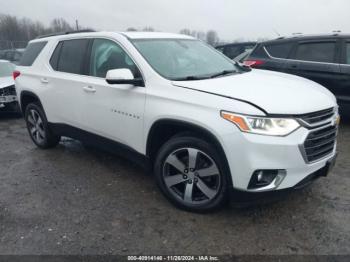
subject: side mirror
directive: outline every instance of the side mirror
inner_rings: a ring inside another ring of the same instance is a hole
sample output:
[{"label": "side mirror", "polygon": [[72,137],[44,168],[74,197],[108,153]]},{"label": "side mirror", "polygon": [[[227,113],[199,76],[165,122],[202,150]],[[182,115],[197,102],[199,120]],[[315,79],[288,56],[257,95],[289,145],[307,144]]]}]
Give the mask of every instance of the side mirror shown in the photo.
[{"label": "side mirror", "polygon": [[144,86],[144,82],[142,78],[134,78],[134,77],[130,69],[124,68],[122,69],[113,69],[108,71],[106,77],[106,79],[107,83],[112,84],[128,84],[136,86]]}]

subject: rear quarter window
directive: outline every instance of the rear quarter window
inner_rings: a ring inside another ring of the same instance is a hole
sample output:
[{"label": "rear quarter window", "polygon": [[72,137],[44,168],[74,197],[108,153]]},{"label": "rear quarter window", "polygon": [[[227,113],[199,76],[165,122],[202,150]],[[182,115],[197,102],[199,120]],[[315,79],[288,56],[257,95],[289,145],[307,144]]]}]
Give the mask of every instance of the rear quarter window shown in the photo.
[{"label": "rear quarter window", "polygon": [[347,42],[346,47],[346,63],[349,64],[350,64],[350,42]]},{"label": "rear quarter window", "polygon": [[282,43],[284,44],[280,44],[266,45],[266,49],[269,53],[273,57],[285,59],[288,58],[293,46],[293,43]]},{"label": "rear quarter window", "polygon": [[263,44],[258,44],[253,50],[249,57],[260,58],[268,58],[268,57],[264,49],[264,48]]},{"label": "rear quarter window", "polygon": [[44,42],[40,42],[30,43],[27,47],[22,57],[21,58],[19,65],[22,66],[31,66],[34,62],[47,43],[46,41],[42,41]]}]

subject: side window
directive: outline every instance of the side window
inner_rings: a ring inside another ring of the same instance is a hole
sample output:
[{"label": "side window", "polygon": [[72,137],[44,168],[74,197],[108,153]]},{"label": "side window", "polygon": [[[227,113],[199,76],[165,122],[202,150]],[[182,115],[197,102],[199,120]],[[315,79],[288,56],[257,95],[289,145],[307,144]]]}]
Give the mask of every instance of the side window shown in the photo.
[{"label": "side window", "polygon": [[46,45],[47,43],[46,41],[44,42],[38,42],[30,43],[27,47],[25,51],[20,60],[20,63],[18,63],[22,66],[31,66],[34,62],[35,60]]},{"label": "side window", "polygon": [[5,56],[5,60],[12,61],[13,53],[12,51],[7,51],[9,52],[6,52]]},{"label": "side window", "polygon": [[284,59],[288,58],[293,46],[293,44],[291,43],[285,43],[283,44],[278,44],[268,45],[267,44],[266,49],[271,56]]},{"label": "side window", "polygon": [[63,41],[57,65],[57,71],[66,72],[66,73],[83,74],[84,61],[89,41],[88,39],[79,39],[77,40],[67,40]]},{"label": "side window", "polygon": [[58,63],[60,54],[63,44],[63,42],[59,42],[54,51],[52,55],[50,60],[50,64],[53,69],[57,71],[58,67]]},{"label": "side window", "polygon": [[350,42],[347,42],[346,47],[346,58],[347,64],[350,64]]},{"label": "side window", "polygon": [[23,55],[19,52],[15,52],[13,59],[15,61],[20,61],[20,60],[22,56]]},{"label": "side window", "polygon": [[295,59],[299,60],[310,61],[320,62],[333,63],[335,60],[336,45],[335,42],[324,42],[320,43],[300,43],[297,48],[296,52]]},{"label": "side window", "polygon": [[108,71],[114,69],[119,69],[126,68],[131,70],[135,78],[140,77],[140,74],[136,66],[132,60],[129,56],[119,45],[114,42],[110,40],[102,39],[95,39],[92,46],[90,61],[90,66],[89,75],[98,77],[105,78]]},{"label": "side window", "polygon": [[245,51],[243,46],[242,46],[236,45],[238,46],[227,46],[224,50],[224,54],[230,58],[231,59],[233,59]]}]

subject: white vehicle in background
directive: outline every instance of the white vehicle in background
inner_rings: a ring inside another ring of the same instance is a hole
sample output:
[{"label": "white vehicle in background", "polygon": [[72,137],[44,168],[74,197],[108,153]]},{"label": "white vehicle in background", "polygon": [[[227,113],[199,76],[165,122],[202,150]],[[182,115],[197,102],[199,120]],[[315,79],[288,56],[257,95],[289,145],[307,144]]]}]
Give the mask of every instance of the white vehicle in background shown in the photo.
[{"label": "white vehicle in background", "polygon": [[338,108],[334,95],[318,84],[296,76],[261,70],[252,70],[239,65],[202,42],[191,37],[175,34],[135,32],[122,33],[94,32],[47,36],[30,42],[14,75],[21,108],[24,113],[30,137],[37,146],[44,149],[56,146],[64,135],[113,151],[117,149],[125,156],[151,164],[158,185],[165,196],[175,205],[188,210],[200,212],[212,210],[224,204],[229,196],[237,196],[236,192],[257,196],[264,192],[298,188],[321,176],[327,175],[335,160],[337,130],[339,121]]},{"label": "white vehicle in background", "polygon": [[13,72],[15,69],[15,65],[5,60],[0,60],[0,111],[18,111],[18,105],[16,92],[13,77]]}]

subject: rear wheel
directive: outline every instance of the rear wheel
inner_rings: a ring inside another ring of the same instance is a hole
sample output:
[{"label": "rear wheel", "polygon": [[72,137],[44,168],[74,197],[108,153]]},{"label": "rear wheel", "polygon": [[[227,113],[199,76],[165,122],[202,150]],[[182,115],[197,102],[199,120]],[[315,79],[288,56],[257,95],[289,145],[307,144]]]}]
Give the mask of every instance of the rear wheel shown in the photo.
[{"label": "rear wheel", "polygon": [[187,137],[177,137],[173,138],[163,145],[159,152],[155,162],[155,174],[158,185],[166,197],[177,206],[183,209],[196,212],[207,212],[221,207],[225,202],[227,194],[227,179],[224,173],[224,163],[220,158],[216,148],[210,144],[198,138],[185,136]]},{"label": "rear wheel", "polygon": [[55,135],[50,129],[45,115],[43,110],[38,104],[32,103],[26,107],[25,112],[25,119],[28,131],[31,138],[34,143],[40,148],[45,149],[54,147],[58,144],[60,140],[60,136]]}]

